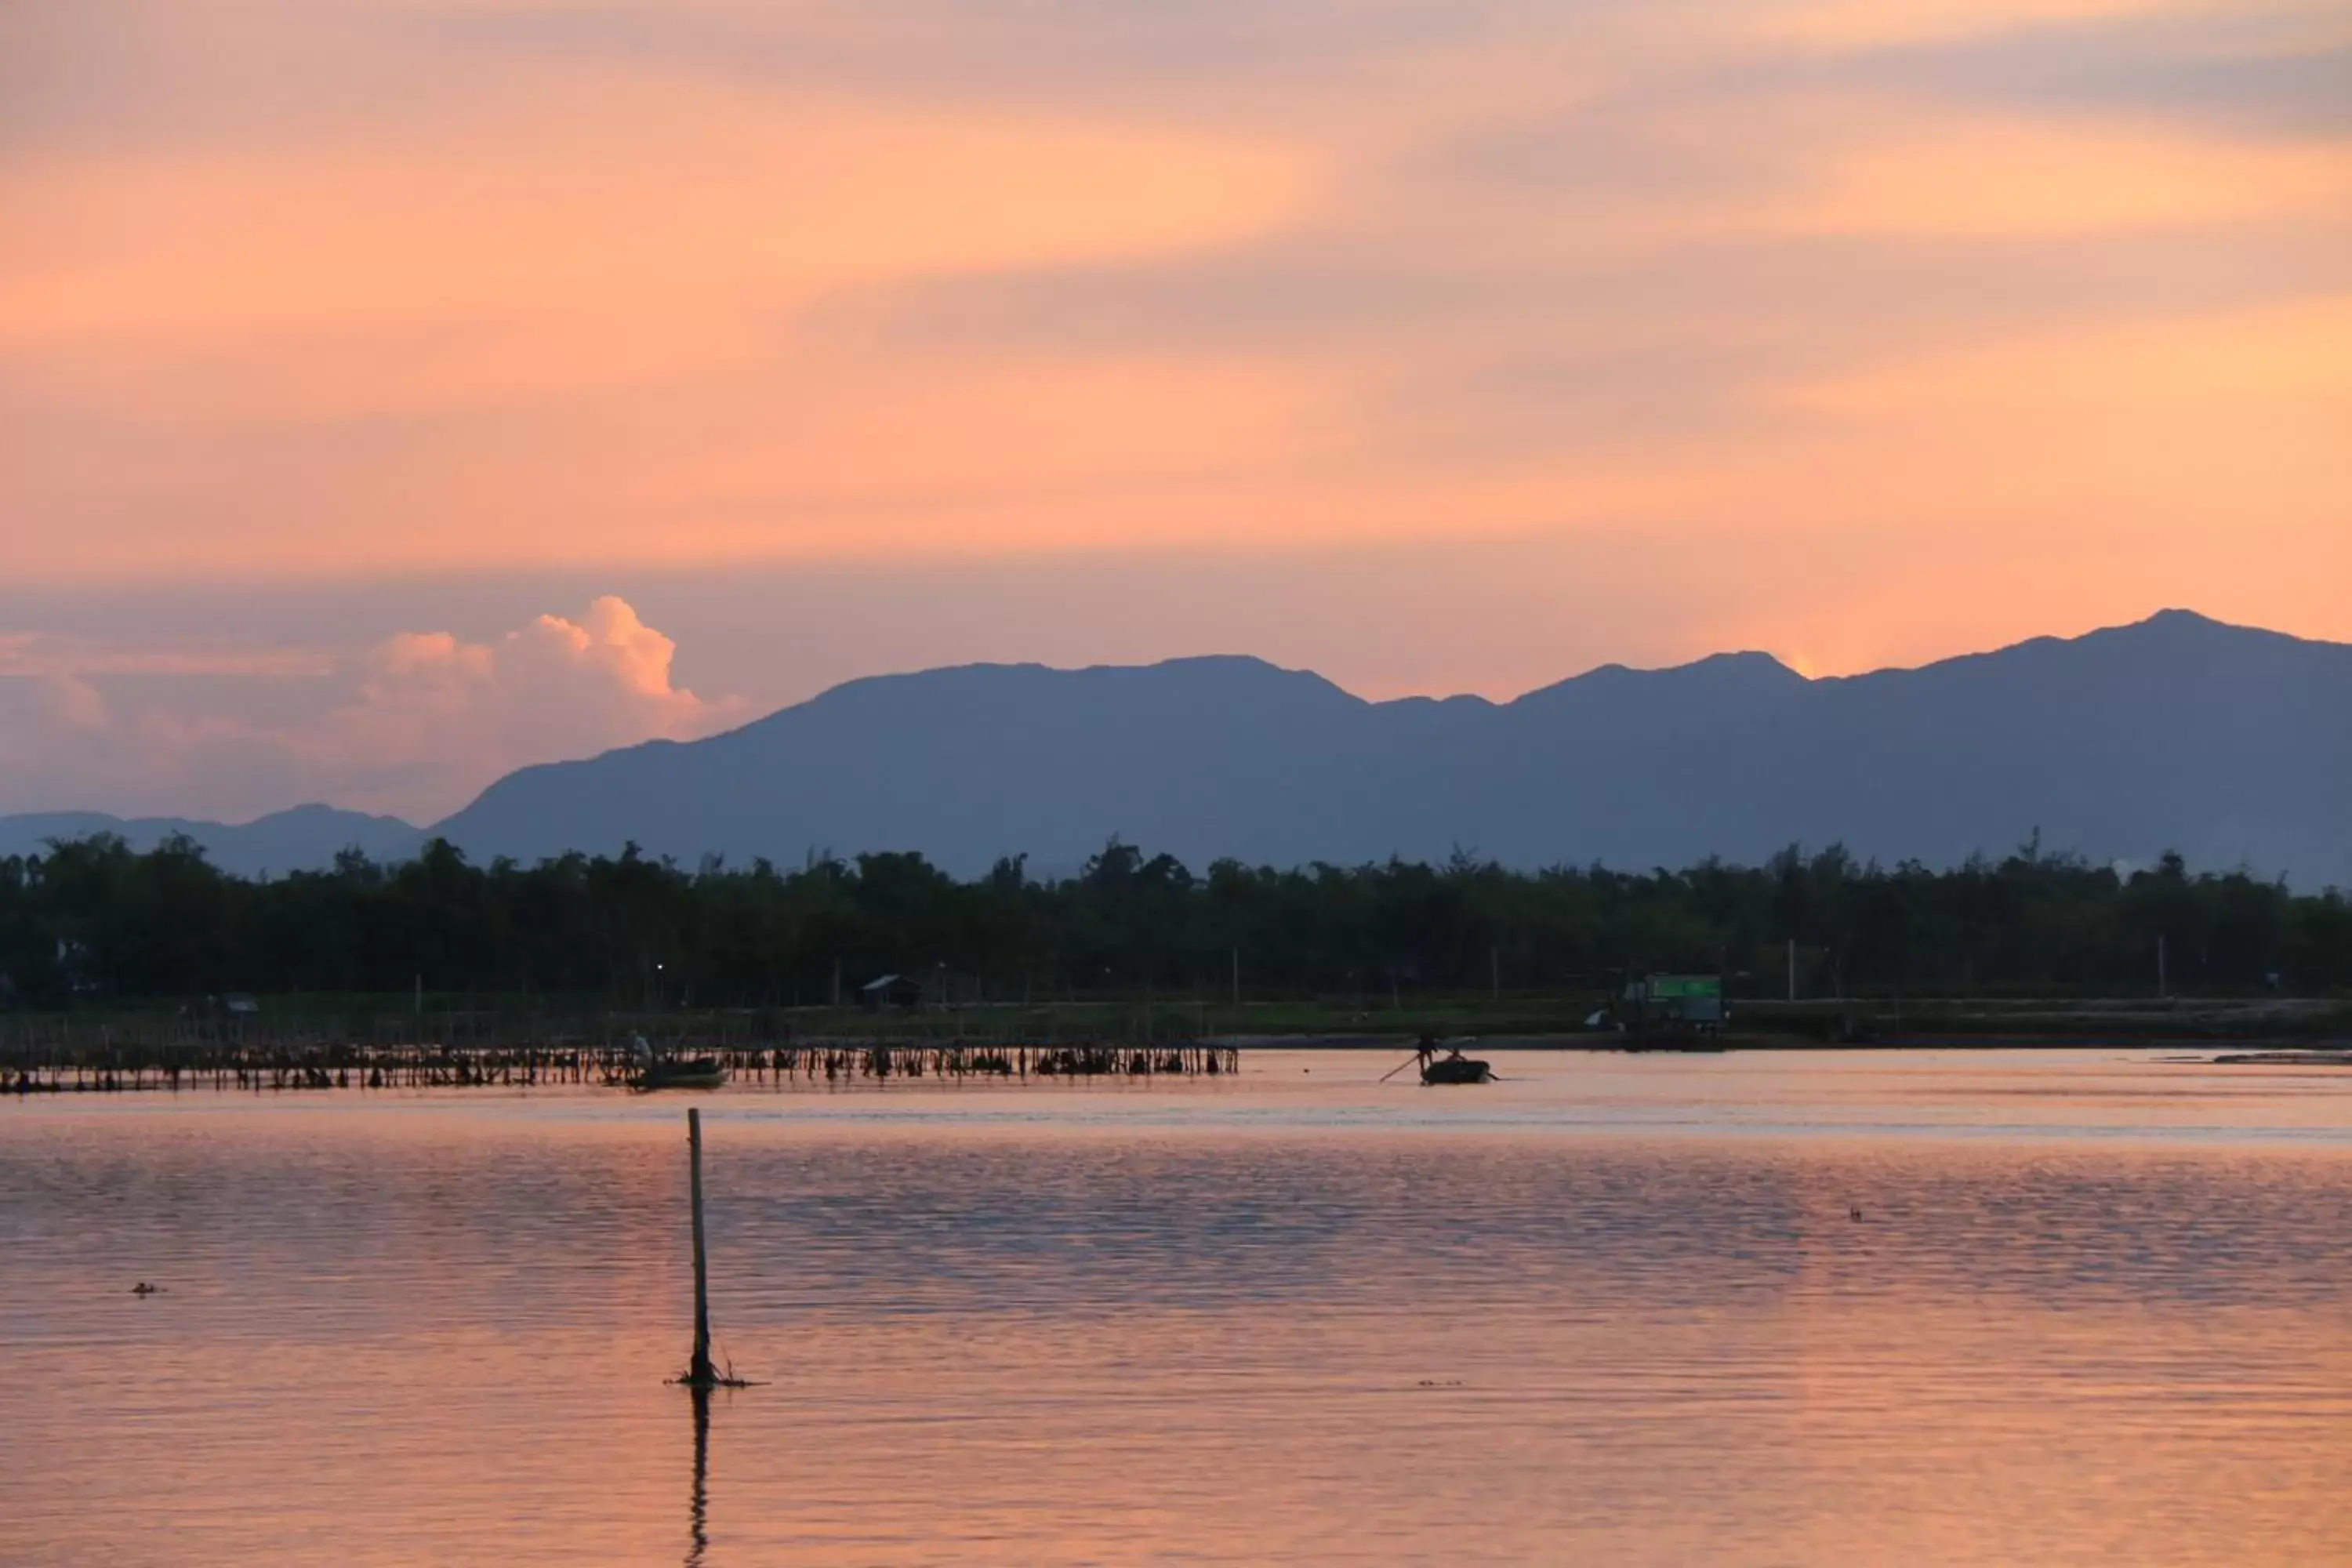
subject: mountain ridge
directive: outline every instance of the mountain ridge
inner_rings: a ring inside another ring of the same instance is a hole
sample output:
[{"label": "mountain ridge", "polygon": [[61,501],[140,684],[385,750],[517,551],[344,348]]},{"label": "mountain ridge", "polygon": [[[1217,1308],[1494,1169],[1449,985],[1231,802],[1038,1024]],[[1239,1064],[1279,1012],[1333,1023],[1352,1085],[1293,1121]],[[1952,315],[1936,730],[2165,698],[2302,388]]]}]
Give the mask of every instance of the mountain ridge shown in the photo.
[{"label": "mountain ridge", "polygon": [[177,835],[198,843],[213,864],[242,877],[323,868],[342,850],[355,847],[382,861],[412,856],[426,840],[425,830],[395,817],[348,811],[311,802],[236,824],[173,816],[125,816],[89,811],[36,812],[0,816],[0,858],[45,853],[49,842],[85,839],[103,833],[121,837],[133,850],[147,851]]},{"label": "mountain ridge", "polygon": [[435,829],[474,854],[617,850],[625,841],[689,861],[706,852],[790,861],[810,852],[914,849],[963,876],[1011,853],[1066,869],[1115,835],[1197,865],[1227,856],[1264,865],[1438,858],[1463,845],[1510,864],[1687,865],[1710,854],[1755,860],[1790,841],[1839,842],[1885,859],[1947,863],[2043,835],[2095,858],[2147,859],[2174,847],[2204,864],[2249,864],[2306,880],[2352,883],[2352,824],[2324,780],[2352,781],[2352,649],[2173,611],[2072,638],[2043,637],[1919,667],[1810,679],[1765,653],[1727,653],[1654,671],[1609,664],[1511,699],[1360,699],[1318,675],[1235,654],[1128,666],[971,665],[854,681],[704,742],[656,743],[511,773]]},{"label": "mountain ridge", "polygon": [[1597,860],[1625,868],[1690,865],[1710,855],[1758,862],[1785,844],[1842,842],[1862,856],[1946,865],[2030,837],[2097,858],[2145,862],[2175,848],[2206,868],[2245,864],[2307,884],[2352,886],[2352,647],[2172,611],[2071,637],[2044,637],[1916,667],[1811,679],[1762,651],[1725,652],[1655,670],[1608,663],[1501,701],[1474,696],[1365,699],[1313,672],[1237,653],[1064,669],[1034,662],[974,664],[864,677],[698,742],[659,741],[514,770],[433,827],[310,805],[236,825],[68,812],[0,817],[0,855],[28,852],[43,838],[110,830],[142,848],[181,831],[242,874],[323,868],[346,846],[395,859],[440,835],[478,858],[617,852],[626,842],[684,860],[915,849],[957,875],[977,875],[1000,856],[1026,854],[1036,870],[1068,871],[1114,835],[1202,867],[1222,857],[1275,865],[1443,858],[1458,846],[1520,868]]}]

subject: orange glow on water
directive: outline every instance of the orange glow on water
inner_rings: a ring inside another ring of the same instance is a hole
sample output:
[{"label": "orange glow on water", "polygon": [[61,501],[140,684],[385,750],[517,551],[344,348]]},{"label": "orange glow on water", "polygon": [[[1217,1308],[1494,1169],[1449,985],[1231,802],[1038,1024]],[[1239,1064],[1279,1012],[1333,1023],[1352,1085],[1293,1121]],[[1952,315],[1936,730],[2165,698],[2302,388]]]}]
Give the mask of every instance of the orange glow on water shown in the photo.
[{"label": "orange glow on water", "polygon": [[276,1558],[406,1562],[863,1562],[1381,1561],[1994,1564],[2082,1557],[2201,1564],[2332,1562],[2347,1535],[2345,1288],[2330,1246],[2348,1180],[2342,1084],[2301,1071],[2188,1067],[2142,1052],[1750,1053],[1676,1059],[1525,1052],[1475,1100],[1374,1081],[1390,1054],[1247,1052],[1241,1078],[1150,1087],[730,1090],[702,1100],[718,1349],[761,1385],[715,1399],[699,1431],[688,1394],[663,1384],[688,1342],[684,1144],[675,1101],[581,1092],[121,1096],[0,1105],[0,1218],[23,1248],[0,1281],[0,1349],[18,1377],[0,1540],[26,1561],[114,1559],[160,1538],[190,1567]]}]

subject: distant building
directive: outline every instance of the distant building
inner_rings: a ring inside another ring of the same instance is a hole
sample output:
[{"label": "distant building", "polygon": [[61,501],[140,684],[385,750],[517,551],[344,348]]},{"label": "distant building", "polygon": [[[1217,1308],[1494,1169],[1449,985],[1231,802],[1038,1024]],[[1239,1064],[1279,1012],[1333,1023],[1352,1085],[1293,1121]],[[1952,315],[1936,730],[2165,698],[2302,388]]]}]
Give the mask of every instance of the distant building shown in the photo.
[{"label": "distant building", "polygon": [[922,984],[910,977],[896,973],[887,973],[868,982],[859,989],[859,1004],[868,1011],[877,1011],[886,1006],[909,1010],[919,1005],[922,997]]}]

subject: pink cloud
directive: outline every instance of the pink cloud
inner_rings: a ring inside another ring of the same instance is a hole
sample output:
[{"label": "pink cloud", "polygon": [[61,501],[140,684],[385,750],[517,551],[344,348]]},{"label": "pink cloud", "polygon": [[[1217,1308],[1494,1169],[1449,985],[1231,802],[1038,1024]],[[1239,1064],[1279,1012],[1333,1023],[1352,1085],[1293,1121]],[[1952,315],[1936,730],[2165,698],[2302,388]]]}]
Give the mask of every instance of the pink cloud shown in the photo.
[{"label": "pink cloud", "polygon": [[627,601],[609,595],[595,599],[578,621],[547,614],[490,643],[467,643],[446,632],[398,634],[370,650],[356,694],[332,712],[315,745],[328,757],[382,779],[405,781],[394,792],[433,801],[436,816],[498,775],[526,763],[583,755],[653,739],[683,739],[710,732],[740,717],[740,702],[706,700],[673,682],[674,639],[644,623]]},{"label": "pink cloud", "polygon": [[398,633],[317,675],[276,677],[276,695],[290,682],[323,687],[302,711],[257,701],[253,678],[191,675],[157,688],[151,682],[109,700],[103,671],[168,667],[171,660],[100,648],[78,650],[89,670],[61,668],[62,654],[41,655],[37,639],[15,638],[0,661],[0,809],[83,808],[245,816],[311,798],[433,821],[510,769],[658,739],[686,739],[711,732],[746,716],[740,699],[708,700],[675,683],[675,640],[646,623],[624,598],[596,598],[576,620],[549,614],[489,642],[470,642],[446,631]]}]

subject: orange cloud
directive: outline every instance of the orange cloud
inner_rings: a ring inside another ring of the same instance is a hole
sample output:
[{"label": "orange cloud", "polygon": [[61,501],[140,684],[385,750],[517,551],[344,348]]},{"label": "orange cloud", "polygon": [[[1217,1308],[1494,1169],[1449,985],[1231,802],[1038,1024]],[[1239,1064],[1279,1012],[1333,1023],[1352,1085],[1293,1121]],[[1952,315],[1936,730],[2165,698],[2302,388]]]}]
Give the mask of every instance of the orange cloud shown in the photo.
[{"label": "orange cloud", "polygon": [[2352,205],[2352,145],[2235,143],[2131,128],[2009,121],[1905,127],[1831,161],[1815,193],[1767,217],[1769,224],[1794,231],[1923,236],[2052,237],[2111,229],[2227,224],[2285,213],[2324,211]]},{"label": "orange cloud", "polygon": [[[1483,601],[1531,617],[1514,648],[1549,650],[1559,626],[1620,625],[1622,580],[1654,569],[1721,588],[1654,658],[1760,641],[1843,668],[2187,604],[2318,635],[2352,635],[2344,607],[2308,584],[2341,561],[2347,390],[2334,300],[2352,288],[2352,157],[2327,73],[2347,38],[2326,5],[2263,12],[2159,0],[1789,0],[1748,7],[1003,7],[785,8],[743,3],[309,6],[276,0],[219,15],[131,1],[58,11],[40,34],[66,39],[0,111],[0,525],[13,581],[56,588],[605,572],[1096,560],[1125,550],[1313,574],[1414,546],[1489,563],[1443,624],[1400,608],[1399,643],[1465,637]],[[388,767],[443,728],[495,762],[538,711],[499,695],[527,679],[558,684],[541,749],[711,721],[628,663],[592,614],[563,633],[405,643],[354,671],[345,740]],[[1540,650],[1473,668],[1441,649],[1396,661],[1505,692],[1561,673]],[[1130,614],[1197,625],[1146,571]],[[973,611],[972,658],[1027,634]]]},{"label": "orange cloud", "polygon": [[[1889,494],[1909,472],[1940,471],[1947,482],[1909,505],[1911,525],[1994,528],[2038,549],[2126,533],[2158,558],[2217,538],[2231,541],[2246,560],[2241,573],[2265,574],[2282,558],[2336,581],[2352,579],[2352,447],[2342,438],[2352,387],[2352,297],[2165,323],[2067,331],[1895,364],[1824,384],[1798,396],[1856,440],[1837,467],[1858,499]],[[2054,532],[2030,520],[2064,517],[2065,528]]]},{"label": "orange cloud", "polygon": [[1762,25],[1768,32],[1812,47],[1843,51],[1970,37],[2054,23],[2145,18],[2220,9],[2224,0],[2183,4],[2181,0],[1815,0],[1771,11]]},{"label": "orange cloud", "polygon": [[[1261,232],[1297,216],[1311,184],[1298,150],[1219,133],[1163,132],[1037,113],[879,105],[826,93],[761,94],[652,70],[523,71],[485,107],[409,141],[243,152],[87,153],[0,167],[0,204],[40,216],[0,263],[0,345],[129,348],[152,359],[275,334],[271,349],[301,360],[305,337],[446,325],[492,329],[492,349],[448,361],[460,394],[575,388],[740,357],[829,289],[903,278],[1181,254]],[[359,398],[365,365],[341,396],[315,381],[295,384],[305,407],[328,412]]]}]

